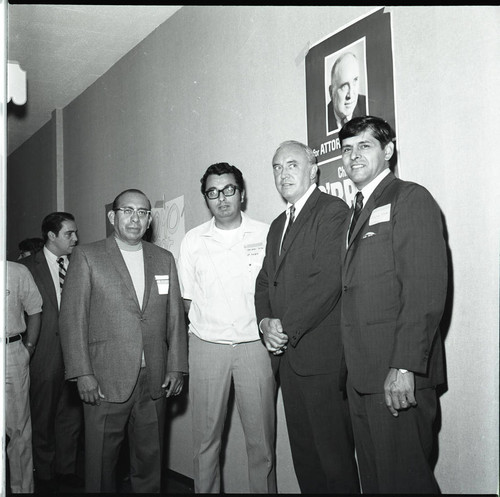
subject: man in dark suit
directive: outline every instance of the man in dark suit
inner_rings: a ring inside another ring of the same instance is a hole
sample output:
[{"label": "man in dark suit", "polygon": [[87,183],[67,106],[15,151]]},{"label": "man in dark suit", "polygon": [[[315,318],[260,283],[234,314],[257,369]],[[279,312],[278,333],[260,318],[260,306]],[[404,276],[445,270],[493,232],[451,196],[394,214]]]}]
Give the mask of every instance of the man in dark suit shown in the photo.
[{"label": "man in dark suit", "polygon": [[151,223],[151,205],[147,197],[139,190],[129,189],[117,196],[107,216],[115,231],[108,239],[77,247],[74,251],[64,287],[60,319],[61,336],[67,379],[77,379],[78,392],[84,403],[85,433],[85,484],[87,493],[116,492],[116,468],[122,443],[128,430],[131,487],[134,493],[160,493],[166,404],[166,398],[180,393],[183,386],[183,376],[187,371],[187,333],[174,256],[168,251],[141,239]]},{"label": "man in dark suit", "polygon": [[59,275],[61,263],[67,269],[70,255],[77,243],[77,226],[73,215],[65,212],[55,212],[46,216],[42,222],[43,249],[18,261],[29,269],[42,296],[43,302],[42,323],[38,342],[30,364],[30,398],[33,434],[32,436],[36,491],[50,491],[55,489],[58,483],[73,486],[82,486],[83,482],[77,475],[78,440],[83,429],[83,417],[82,406],[74,383],[64,381],[64,366],[60,340],[58,322],[62,288]]},{"label": "man in dark suit", "polygon": [[360,72],[359,64],[355,55],[350,52],[346,52],[338,57],[332,67],[331,74],[331,83],[329,87],[329,91],[331,99],[327,106],[328,132],[332,132],[340,128],[347,122],[354,117],[358,117],[366,114],[366,96],[359,94]]},{"label": "man in dark suit", "polygon": [[287,210],[274,220],[269,231],[264,262],[257,279],[255,296],[257,319],[266,347],[272,354],[273,369],[279,372],[288,431],[295,470],[302,493],[358,493],[359,487],[350,420],[345,392],[341,391],[342,350],[340,332],[340,299],[341,291],[340,251],[342,229],[348,212],[346,204],[339,198],[322,193],[316,186],[317,166],[313,151],[301,143],[289,140],[280,145],[273,158],[274,179],[278,191],[288,203]]},{"label": "man in dark suit", "polygon": [[444,309],[447,285],[447,257],[440,210],[430,193],[420,185],[397,179],[388,168],[394,152],[394,133],[385,121],[377,117],[367,116],[352,119],[339,132],[345,171],[357,187],[356,207],[343,235],[342,252],[342,332],[348,375],[348,392],[363,493],[439,493],[438,486],[429,463],[433,440],[433,423],[437,410],[436,386],[444,381],[444,374],[441,337],[438,326]]}]

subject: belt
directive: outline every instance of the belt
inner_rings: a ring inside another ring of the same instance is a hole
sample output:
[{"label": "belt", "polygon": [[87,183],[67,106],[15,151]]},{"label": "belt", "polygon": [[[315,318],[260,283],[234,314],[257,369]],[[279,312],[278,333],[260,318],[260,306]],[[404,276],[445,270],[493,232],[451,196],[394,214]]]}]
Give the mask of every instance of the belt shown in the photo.
[{"label": "belt", "polygon": [[8,337],[5,338],[7,344],[20,340],[22,337],[21,333],[16,335]]}]

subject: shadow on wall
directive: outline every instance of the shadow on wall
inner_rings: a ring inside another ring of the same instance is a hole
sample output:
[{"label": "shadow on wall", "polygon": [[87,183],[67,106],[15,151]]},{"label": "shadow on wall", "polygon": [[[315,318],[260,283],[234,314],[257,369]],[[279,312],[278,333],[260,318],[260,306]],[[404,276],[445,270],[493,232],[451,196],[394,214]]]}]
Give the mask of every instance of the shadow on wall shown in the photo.
[{"label": "shadow on wall", "polygon": [[449,245],[449,238],[445,215],[441,212],[444,236],[446,244],[448,267],[448,285],[444,311],[440,324],[441,337],[443,344],[443,365],[445,373],[445,383],[436,387],[438,400],[436,416],[433,433],[435,442],[433,448],[430,458],[433,471],[439,458],[439,435],[442,425],[442,414],[440,400],[441,396],[448,391],[447,378],[446,344],[446,340],[450,327],[453,307],[454,289],[453,267],[452,254]]}]

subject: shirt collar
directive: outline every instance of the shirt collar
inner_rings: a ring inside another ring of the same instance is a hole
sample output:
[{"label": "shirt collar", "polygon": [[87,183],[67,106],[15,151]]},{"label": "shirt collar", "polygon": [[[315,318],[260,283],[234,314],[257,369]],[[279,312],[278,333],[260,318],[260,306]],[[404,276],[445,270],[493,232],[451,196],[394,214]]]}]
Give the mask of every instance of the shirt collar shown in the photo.
[{"label": "shirt collar", "polygon": [[[248,218],[243,211],[240,212],[242,220],[239,228],[241,228],[243,233],[247,233],[256,231],[252,227],[248,220]],[[213,216],[207,228],[206,232],[201,234],[201,236],[205,236],[212,237],[216,235],[215,226],[215,217]]]},{"label": "shirt collar", "polygon": [[361,191],[363,195],[363,207],[366,205],[368,200],[378,186],[386,176],[390,173],[390,169],[386,168],[369,183],[365,187],[357,191]]},{"label": "shirt collar", "polygon": [[291,206],[294,205],[295,209],[295,216],[293,217],[297,218],[298,215],[305,204],[316,188],[316,183],[313,183],[299,200],[298,200],[293,204],[289,202],[287,204],[287,215],[289,215],[289,211]]},{"label": "shirt collar", "polygon": [[50,262],[51,263],[56,264],[59,257],[61,257],[65,260],[64,261],[65,265],[67,262],[67,255],[59,256],[57,256],[52,252],[45,246],[44,245],[43,250],[46,260]]},{"label": "shirt collar", "polygon": [[142,250],[142,241],[135,245],[132,245],[125,242],[120,239],[115,235],[114,236],[115,242],[117,243],[118,247],[121,251],[132,252],[138,251]]}]

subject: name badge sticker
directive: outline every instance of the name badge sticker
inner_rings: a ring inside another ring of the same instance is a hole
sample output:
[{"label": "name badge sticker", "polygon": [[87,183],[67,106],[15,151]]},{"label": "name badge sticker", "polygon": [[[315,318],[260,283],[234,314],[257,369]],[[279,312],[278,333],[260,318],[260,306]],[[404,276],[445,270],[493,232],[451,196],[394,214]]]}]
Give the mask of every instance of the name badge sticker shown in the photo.
[{"label": "name badge sticker", "polygon": [[264,248],[264,244],[263,242],[260,242],[256,243],[244,245],[244,248],[246,252],[246,255],[250,257],[256,257],[263,254]]},{"label": "name badge sticker", "polygon": [[387,204],[385,205],[374,209],[370,217],[369,222],[369,226],[381,223],[390,221],[391,204]]},{"label": "name badge sticker", "polygon": [[246,244],[244,245],[244,249],[246,253],[248,264],[248,268],[250,272],[254,266],[260,269],[264,255],[265,244],[262,242],[256,242],[258,243]]},{"label": "name badge sticker", "polygon": [[158,290],[159,295],[167,295],[169,291],[169,275],[155,275],[155,279],[157,284]]}]

